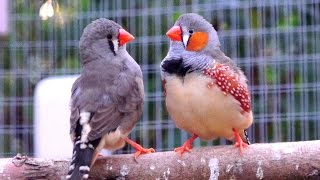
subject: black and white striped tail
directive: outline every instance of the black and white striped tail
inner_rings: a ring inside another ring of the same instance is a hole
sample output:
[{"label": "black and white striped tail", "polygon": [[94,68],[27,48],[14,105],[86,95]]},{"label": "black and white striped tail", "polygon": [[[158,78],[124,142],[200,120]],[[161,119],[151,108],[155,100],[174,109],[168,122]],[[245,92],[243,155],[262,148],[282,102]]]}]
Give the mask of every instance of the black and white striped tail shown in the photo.
[{"label": "black and white striped tail", "polygon": [[89,123],[94,114],[95,113],[89,112],[82,112],[78,121],[77,124],[76,128],[74,132],[76,139],[74,142],[73,150],[73,154],[67,177],[66,178],[70,180],[77,180],[86,179],[89,177],[90,167],[92,162],[93,156],[95,150],[99,144],[100,140],[100,138],[97,139],[93,141],[89,141],[88,138],[88,134],[90,133],[91,129]]},{"label": "black and white striped tail", "polygon": [[87,179],[89,176],[90,168],[95,148],[98,146],[99,142],[98,140],[86,142],[87,143],[83,143],[80,141],[80,137],[78,137],[76,142],[75,142],[73,150],[73,154],[67,177],[66,178],[70,180],[76,180]]},{"label": "black and white striped tail", "polygon": [[251,143],[248,136],[247,130],[244,130],[244,134],[248,145],[252,144]]}]

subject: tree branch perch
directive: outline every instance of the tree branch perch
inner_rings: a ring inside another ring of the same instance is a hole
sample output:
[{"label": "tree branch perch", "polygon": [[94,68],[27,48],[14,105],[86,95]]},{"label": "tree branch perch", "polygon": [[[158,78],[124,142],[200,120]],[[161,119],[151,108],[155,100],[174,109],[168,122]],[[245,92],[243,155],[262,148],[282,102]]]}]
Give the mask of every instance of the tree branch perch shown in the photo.
[{"label": "tree branch perch", "polygon": [[[244,150],[244,156],[240,156],[239,150],[231,146],[220,146],[200,148],[196,148],[190,153],[186,153],[181,157],[173,152],[162,152],[140,156],[136,162],[132,154],[120,155],[115,155],[98,159],[91,170],[90,179],[155,179],[178,179],[246,179],[320,179],[320,140],[316,141],[292,142],[285,143],[253,144]],[[36,159],[21,157],[0,159],[0,179],[64,179],[69,165],[69,160],[54,160]]]}]

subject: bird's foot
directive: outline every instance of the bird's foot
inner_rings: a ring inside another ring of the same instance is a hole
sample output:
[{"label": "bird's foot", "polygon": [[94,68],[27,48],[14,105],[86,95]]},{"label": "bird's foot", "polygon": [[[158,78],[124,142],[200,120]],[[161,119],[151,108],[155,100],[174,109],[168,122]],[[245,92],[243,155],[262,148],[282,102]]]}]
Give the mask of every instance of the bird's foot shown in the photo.
[{"label": "bird's foot", "polygon": [[191,151],[193,142],[198,136],[194,134],[191,138],[190,138],[180,147],[175,148],[174,151],[177,152],[181,157],[183,153],[187,151],[188,152],[190,153]]},{"label": "bird's foot", "polygon": [[140,147],[138,150],[136,147],[136,151],[134,155],[135,159],[136,159],[142,154],[148,154],[153,153],[156,151],[152,148],[146,149],[141,146]]},{"label": "bird's foot", "polygon": [[180,147],[178,147],[174,149],[175,153],[176,151],[181,157],[183,153],[187,151],[188,152],[190,153],[192,148],[192,144],[191,144],[187,141]]},{"label": "bird's foot", "polygon": [[244,148],[248,147],[248,144],[244,142],[243,141],[242,139],[236,130],[234,128],[231,130],[233,130],[235,137],[235,147],[239,148],[241,156],[242,155],[243,155]]},{"label": "bird's foot", "polygon": [[137,159],[140,155],[144,154],[148,154],[153,153],[156,151],[152,148],[147,149],[145,148],[144,148],[139,144],[133,141],[128,138],[126,138],[125,141],[133,147],[136,151],[134,154],[135,159]]}]

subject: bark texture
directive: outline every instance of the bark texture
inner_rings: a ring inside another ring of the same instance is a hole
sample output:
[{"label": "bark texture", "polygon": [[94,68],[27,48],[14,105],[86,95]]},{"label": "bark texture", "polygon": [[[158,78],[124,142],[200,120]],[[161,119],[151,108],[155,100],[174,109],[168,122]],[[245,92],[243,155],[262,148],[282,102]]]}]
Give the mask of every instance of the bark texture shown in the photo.
[{"label": "bark texture", "polygon": [[[162,152],[140,156],[136,162],[132,154],[120,155],[115,155],[98,159],[91,169],[90,179],[124,179],[153,180],[172,179],[176,180],[189,179],[208,179],[212,180],[219,179],[320,179],[320,141],[313,141],[261,144],[253,144],[246,148],[242,157],[240,151],[233,146],[220,146],[200,148],[193,149],[192,153],[186,153],[181,157],[173,152]],[[69,160],[57,160],[35,159],[19,156],[14,158],[0,159],[0,179],[65,179],[69,164]]]}]

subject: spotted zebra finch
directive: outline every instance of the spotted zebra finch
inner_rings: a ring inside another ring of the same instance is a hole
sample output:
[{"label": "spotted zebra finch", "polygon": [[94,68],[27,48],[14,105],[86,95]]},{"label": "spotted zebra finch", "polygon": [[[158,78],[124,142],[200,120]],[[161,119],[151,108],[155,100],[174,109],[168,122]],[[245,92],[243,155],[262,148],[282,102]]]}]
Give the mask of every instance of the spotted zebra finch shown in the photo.
[{"label": "spotted zebra finch", "polygon": [[171,29],[167,32],[167,36],[171,39],[169,51],[167,55],[163,60],[161,64],[161,73],[165,94],[166,106],[169,114],[178,128],[182,129],[193,135],[193,136],[182,145],[174,150],[181,155],[186,151],[190,151],[194,140],[198,137],[203,140],[209,141],[221,137],[235,141],[235,146],[239,148],[242,155],[243,148],[250,144],[245,130],[252,124],[253,119],[250,96],[248,91],[247,78],[237,65],[220,50],[220,44],[217,33],[211,24],[198,14],[190,13],[180,16]]}]

